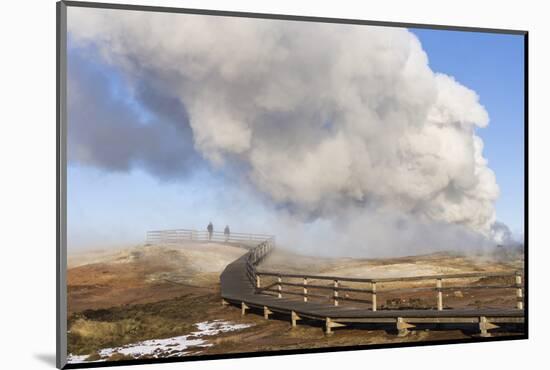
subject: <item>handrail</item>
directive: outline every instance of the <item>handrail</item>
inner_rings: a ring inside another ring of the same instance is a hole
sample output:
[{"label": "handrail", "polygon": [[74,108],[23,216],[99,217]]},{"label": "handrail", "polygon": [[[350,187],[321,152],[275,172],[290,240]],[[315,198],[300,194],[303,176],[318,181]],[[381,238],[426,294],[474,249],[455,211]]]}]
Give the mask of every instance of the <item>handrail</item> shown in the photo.
[{"label": "handrail", "polygon": [[193,240],[200,241],[229,242],[259,242],[259,244],[252,248],[248,253],[246,257],[246,273],[252,285],[256,287],[257,276],[256,267],[271,251],[275,244],[275,239],[274,235],[231,232],[227,235],[223,232],[218,232],[214,231],[211,233],[205,230],[181,229],[169,229],[165,230],[154,230],[146,232],[146,244],[176,244],[180,242]]},{"label": "handrail", "polygon": [[259,242],[271,239],[275,240],[273,235],[232,232],[226,235],[224,232],[214,231],[211,233],[205,230],[179,229],[169,229],[165,230],[154,230],[146,232],[146,244],[177,244],[182,242],[191,240],[198,241],[238,242]]},{"label": "handrail", "polygon": [[257,288],[259,288],[259,278],[257,272],[256,266],[271,252],[274,246],[274,238],[270,238],[265,240],[255,247],[249,252],[247,257],[246,262],[247,275],[252,284]]},{"label": "handrail", "polygon": [[[203,234],[207,234],[208,232],[207,230],[203,230],[181,229],[167,229],[165,230],[152,230],[147,232],[147,234],[152,234],[175,233],[188,233]],[[232,232],[229,234],[234,235],[251,237],[264,238],[270,238],[274,235],[262,234],[246,233],[236,232]],[[213,231],[213,234],[217,234],[224,235],[224,233],[220,231]]]},{"label": "handrail", "polygon": [[[332,290],[333,305],[338,306],[340,301],[353,301],[371,303],[373,312],[377,310],[377,294],[381,292],[377,283],[383,283],[436,280],[435,287],[415,287],[384,289],[382,293],[386,294],[401,291],[413,292],[430,291],[436,291],[437,310],[443,310],[443,292],[451,290],[490,289],[516,289],[516,309],[523,309],[523,270],[499,272],[481,272],[454,274],[429,275],[387,278],[353,278],[338,276],[332,276],[284,273],[255,270],[256,288],[260,292],[265,291],[276,292],[278,297],[282,297],[282,287],[286,286],[302,288],[302,292],[285,291],[285,294],[298,295],[303,297],[304,302],[308,302],[308,297],[320,296],[308,293],[308,289]],[[515,277],[514,284],[486,285],[450,286],[443,287],[443,280],[457,279],[486,278],[489,277]],[[345,296],[340,296],[338,292],[350,292],[371,294],[371,301]],[[277,277],[277,281],[265,288],[261,288],[261,276]],[[342,282],[367,283],[371,286],[367,288],[348,287],[340,285]],[[331,286],[307,283],[313,280],[326,280],[334,282]],[[283,278],[303,279],[303,283],[283,281]],[[273,286],[278,287],[273,290]]]},{"label": "handrail", "polygon": [[302,274],[282,273],[270,271],[262,271],[258,270],[256,274],[267,276],[294,278],[306,278],[320,280],[334,280],[352,282],[379,283],[412,281],[417,280],[455,279],[463,278],[504,277],[516,276],[517,275],[523,276],[523,270],[518,270],[510,272],[480,272],[456,274],[434,275],[410,276],[406,277],[384,278],[353,278],[338,276],[315,275],[307,274]]}]

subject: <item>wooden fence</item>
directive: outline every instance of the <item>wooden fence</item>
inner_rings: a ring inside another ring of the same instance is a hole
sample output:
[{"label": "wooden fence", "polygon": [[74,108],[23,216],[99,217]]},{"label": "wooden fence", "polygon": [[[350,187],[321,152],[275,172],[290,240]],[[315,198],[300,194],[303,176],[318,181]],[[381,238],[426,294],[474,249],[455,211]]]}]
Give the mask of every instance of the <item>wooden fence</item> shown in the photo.
[{"label": "wooden fence", "polygon": [[236,233],[232,232],[228,235],[222,232],[215,232],[210,233],[206,230],[202,231],[189,229],[172,229],[168,230],[160,230],[148,231],[146,235],[146,243],[150,245],[163,244],[183,244],[189,241],[211,241],[215,242],[250,243],[255,245],[247,255],[246,267],[247,276],[254,286],[259,280],[256,273],[257,265],[266,257],[275,246],[275,239],[274,235],[246,233]]},{"label": "wooden fence", "polygon": [[210,234],[208,231],[185,229],[173,229],[169,230],[160,230],[148,231],[146,235],[146,243],[151,245],[158,244],[181,244],[189,240],[200,241],[231,242],[241,243],[246,242],[250,242],[256,244],[260,243],[266,240],[274,240],[274,236],[262,234],[242,233],[230,232],[227,236],[222,232],[215,231]]},{"label": "wooden fence", "polygon": [[[380,294],[391,294],[397,292],[406,292],[413,293],[431,291],[435,292],[434,296],[436,303],[433,308],[444,310],[443,292],[450,291],[465,291],[481,289],[509,289],[515,291],[517,309],[523,310],[523,294],[522,271],[486,273],[472,273],[420,276],[393,278],[379,278],[375,279],[296,274],[288,274],[275,272],[261,271],[254,269],[256,291],[260,293],[268,292],[282,298],[284,294],[299,296],[306,302],[311,298],[330,299],[336,307],[343,301],[349,301],[371,305],[372,311],[376,311],[379,307],[377,299]],[[402,282],[425,285],[431,281],[432,286],[407,287],[397,287],[391,288],[391,283],[404,283]],[[484,279],[495,280],[511,280],[511,282],[484,284]],[[310,290],[321,291],[329,291],[329,294],[321,294],[311,293]],[[330,285],[321,285],[323,281],[330,281]],[[262,277],[269,277],[270,281],[262,281]],[[351,297],[350,294],[362,295],[363,297]],[[474,280],[465,284],[464,280]],[[282,289],[289,286],[294,289]],[[453,285],[446,284],[454,281]]]},{"label": "wooden fence", "polygon": [[270,238],[265,240],[258,245],[249,252],[246,263],[246,268],[247,276],[251,282],[255,286],[260,286],[260,277],[257,271],[257,267],[262,260],[271,252],[274,247],[274,239]]}]

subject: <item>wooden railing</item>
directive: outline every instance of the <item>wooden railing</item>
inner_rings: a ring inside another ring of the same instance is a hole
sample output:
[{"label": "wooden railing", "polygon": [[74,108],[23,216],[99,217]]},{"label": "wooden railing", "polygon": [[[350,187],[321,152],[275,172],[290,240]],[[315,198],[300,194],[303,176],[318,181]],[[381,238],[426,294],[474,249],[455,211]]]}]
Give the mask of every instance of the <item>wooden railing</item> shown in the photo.
[{"label": "wooden railing", "polygon": [[259,243],[269,239],[273,240],[275,238],[271,235],[231,232],[227,235],[222,232],[215,231],[210,234],[207,230],[175,229],[169,230],[160,230],[148,231],[146,235],[146,244],[180,244],[186,241],[192,240],[199,241],[234,242],[246,242]]},{"label": "wooden railing", "polygon": [[246,258],[246,268],[247,276],[254,287],[258,287],[260,284],[260,278],[257,272],[257,267],[262,260],[271,252],[274,247],[274,238],[270,238],[263,241],[257,246],[252,249],[248,254]]},{"label": "wooden railing", "polygon": [[[349,301],[370,304],[372,311],[376,311],[379,306],[377,302],[378,295],[407,291],[411,293],[430,291],[434,291],[437,310],[443,310],[443,292],[448,291],[486,289],[514,289],[516,293],[516,309],[523,309],[523,294],[522,271],[486,273],[470,273],[389,278],[354,278],[331,276],[295,274],[288,274],[275,272],[255,270],[256,284],[256,292],[270,292],[276,294],[278,298],[282,298],[284,294],[302,296],[304,302],[308,302],[309,297],[331,299],[335,307],[342,301]],[[436,283],[432,286],[386,288],[393,283],[408,282],[424,284],[429,280]],[[483,280],[488,278],[513,278],[513,283],[493,284],[483,284]],[[444,285],[444,281],[455,280],[460,280],[460,284],[469,279],[477,280],[467,285]],[[350,297],[348,293],[357,293],[370,295],[370,299],[355,297]],[[329,295],[323,294],[311,294],[310,289],[333,292]],[[262,282],[261,276],[274,278],[275,280],[268,283]],[[322,285],[318,283],[312,283],[312,281],[331,281],[331,285]],[[343,283],[352,283],[359,286],[367,283],[367,287],[344,286]],[[291,290],[283,290],[284,286],[299,288],[301,291]],[[302,282],[296,282],[297,278]],[[347,293],[343,296],[339,293]]]},{"label": "wooden railing", "polygon": [[152,245],[159,244],[182,244],[188,241],[206,241],[221,242],[244,243],[251,243],[254,245],[246,255],[246,273],[252,285],[256,286],[259,279],[256,274],[257,265],[269,254],[275,245],[275,239],[274,235],[245,233],[238,233],[232,232],[227,235],[222,232],[215,232],[210,233],[206,230],[202,231],[189,229],[171,229],[169,230],[160,230],[148,231],[146,234],[146,244]]}]

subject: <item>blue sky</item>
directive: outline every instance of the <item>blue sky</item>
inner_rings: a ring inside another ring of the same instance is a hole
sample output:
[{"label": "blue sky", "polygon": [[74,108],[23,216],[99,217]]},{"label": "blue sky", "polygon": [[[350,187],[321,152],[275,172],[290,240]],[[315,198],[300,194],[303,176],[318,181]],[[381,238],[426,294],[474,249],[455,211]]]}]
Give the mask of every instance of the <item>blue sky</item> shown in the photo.
[{"label": "blue sky", "polygon": [[[182,181],[168,181],[156,178],[135,166],[129,171],[108,171],[72,162],[68,166],[68,224],[69,248],[106,246],[124,243],[140,243],[148,229],[181,227],[202,229],[209,220],[222,227],[230,219],[235,231],[252,231],[269,233],[268,226],[260,221],[269,217],[269,213],[259,199],[239,199],[239,192],[224,188],[224,174],[205,170],[189,175]],[[490,126],[477,131],[485,143],[484,154],[495,174],[502,193],[496,205],[497,219],[507,224],[516,235],[523,232],[524,198],[523,175],[524,171],[523,82],[523,36],[431,30],[411,30],[419,37],[433,70],[454,76],[460,83],[476,91],[490,116]],[[81,56],[69,60],[81,67],[101,73],[107,82],[110,97],[146,124],[154,119],[148,110],[137,102],[116,70]],[[69,41],[69,54],[73,56],[91,51],[72,48]],[[244,210],[259,217],[244,219],[238,216]],[[230,203],[225,201],[228,192],[235,195]]]},{"label": "blue sky", "polygon": [[430,67],[435,71],[452,75],[462,84],[476,91],[490,116],[489,126],[478,130],[478,134],[484,141],[484,155],[489,161],[489,167],[495,172],[500,189],[500,197],[496,204],[497,218],[508,225],[515,234],[523,233],[524,211],[524,88],[524,55],[523,36],[467,32],[410,29],[420,40],[424,49],[428,53]]}]

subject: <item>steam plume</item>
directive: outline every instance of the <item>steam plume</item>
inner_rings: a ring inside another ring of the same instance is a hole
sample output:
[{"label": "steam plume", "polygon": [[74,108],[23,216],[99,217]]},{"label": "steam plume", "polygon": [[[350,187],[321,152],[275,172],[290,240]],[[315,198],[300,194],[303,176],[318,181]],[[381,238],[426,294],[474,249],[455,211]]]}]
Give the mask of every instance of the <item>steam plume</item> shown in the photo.
[{"label": "steam plume", "polygon": [[[482,154],[483,143],[474,130],[487,126],[489,118],[476,93],[447,75],[432,72],[419,40],[407,29],[206,16],[69,8],[69,30],[72,41],[76,46],[97,48],[103,61],[121,70],[129,81],[141,81],[135,88],[148,87],[149,97],[136,95],[144,105],[156,93],[171,99],[183,110],[180,121],[172,117],[171,124],[187,128],[195,150],[177,152],[183,157],[199,154],[212,166],[236,171],[235,176],[247,179],[256,191],[300,221],[336,223],[342,218],[371,219],[374,211],[393,216],[388,224],[396,225],[401,218],[405,224],[456,225],[466,233],[490,237],[495,218],[494,203],[499,193],[494,174]],[[159,105],[151,109],[163,113],[168,107]]]}]

